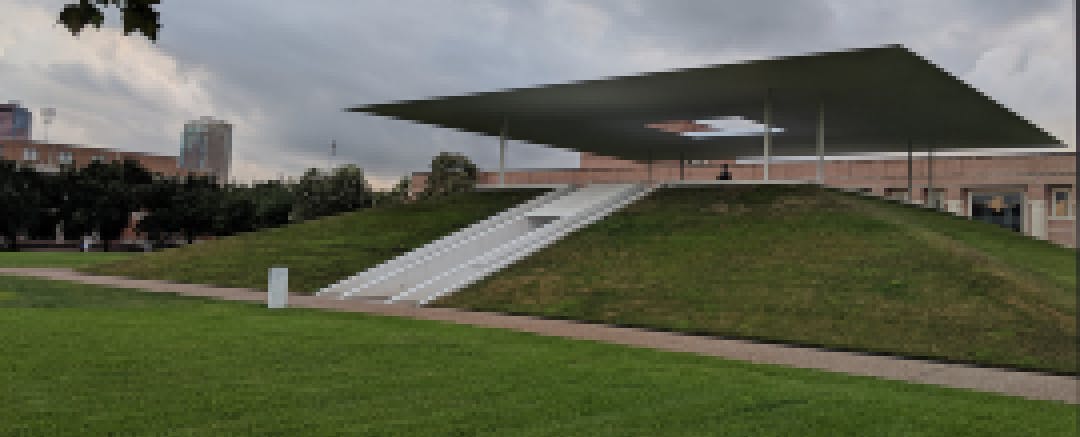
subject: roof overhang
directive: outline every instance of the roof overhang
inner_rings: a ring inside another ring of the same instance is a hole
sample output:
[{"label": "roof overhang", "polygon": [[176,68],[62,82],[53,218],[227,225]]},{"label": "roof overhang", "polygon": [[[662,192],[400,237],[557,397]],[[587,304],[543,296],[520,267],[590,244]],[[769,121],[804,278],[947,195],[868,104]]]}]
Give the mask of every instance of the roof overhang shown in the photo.
[{"label": "roof overhang", "polygon": [[498,137],[505,121],[509,139],[626,159],[715,159],[762,155],[762,135],[690,137],[646,126],[659,123],[735,117],[762,122],[766,97],[770,100],[772,125],[784,131],[771,134],[771,156],[799,156],[814,155],[820,107],[824,107],[825,149],[827,154],[906,152],[910,140],[920,149],[932,144],[936,150],[1063,147],[1060,140],[903,46],[890,46],[813,54],[552,85],[352,107],[346,111],[362,112]]}]

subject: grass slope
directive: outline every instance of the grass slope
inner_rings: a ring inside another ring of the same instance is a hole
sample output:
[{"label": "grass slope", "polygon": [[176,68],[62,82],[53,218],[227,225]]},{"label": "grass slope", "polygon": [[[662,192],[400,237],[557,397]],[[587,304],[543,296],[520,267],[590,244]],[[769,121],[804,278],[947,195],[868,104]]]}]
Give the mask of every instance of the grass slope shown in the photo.
[{"label": "grass slope", "polygon": [[102,264],[81,269],[90,273],[127,276],[144,279],[158,279],[266,290],[268,268],[275,266],[289,267],[289,287],[291,291],[313,292],[332,283],[430,242],[543,193],[542,189],[512,192],[482,193],[462,193],[435,200],[358,211],[278,228],[265,230],[153,253],[112,264]]},{"label": "grass slope", "polygon": [[138,252],[17,252],[0,252],[0,267],[5,268],[81,268],[100,263],[116,262],[128,259],[139,255]]},{"label": "grass slope", "polygon": [[807,186],[730,187],[662,190],[473,286],[443,299],[435,305],[527,314],[850,349],[1072,373],[1077,373],[1075,275],[1076,252],[990,225],[934,211]]},{"label": "grass slope", "polygon": [[1077,411],[1069,405],[837,374],[735,362],[712,358],[424,321],[297,309],[274,311],[252,305],[0,276],[0,397],[0,435],[429,435],[594,435],[754,435],[758,436],[933,435],[1074,435]]}]

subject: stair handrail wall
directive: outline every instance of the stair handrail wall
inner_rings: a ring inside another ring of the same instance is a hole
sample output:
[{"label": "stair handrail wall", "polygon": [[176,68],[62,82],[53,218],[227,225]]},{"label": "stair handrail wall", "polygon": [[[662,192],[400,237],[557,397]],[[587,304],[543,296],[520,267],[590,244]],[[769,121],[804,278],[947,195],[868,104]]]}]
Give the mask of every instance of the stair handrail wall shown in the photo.
[{"label": "stair handrail wall", "polygon": [[[501,224],[490,231],[470,238],[460,244],[446,249],[446,251],[455,251],[454,257],[442,256],[435,254],[416,261],[408,266],[394,271],[380,279],[378,284],[365,284],[358,288],[372,288],[378,286],[387,288],[404,287],[431,275],[439,273],[456,265],[460,259],[471,259],[481,254],[490,246],[492,241],[500,241],[521,233],[529,225],[523,217],[507,223]],[[349,293],[350,296],[356,293]]]},{"label": "stair handrail wall", "polygon": [[436,240],[407,253],[382,263],[363,272],[364,276],[376,276],[394,265],[427,255],[433,251],[438,251],[447,245],[451,245],[476,233],[490,228],[513,218],[513,216],[524,210],[528,210],[543,205],[569,191],[572,187],[564,187],[545,194],[487,218],[481,221]]},{"label": "stair handrail wall", "polygon": [[468,237],[463,241],[458,241],[450,246],[429,254],[419,259],[412,260],[405,264],[356,286],[344,292],[342,297],[350,297],[361,293],[365,290],[377,287],[400,287],[412,282],[410,276],[428,277],[434,269],[437,272],[452,266],[455,260],[449,257],[442,256],[445,252],[457,251],[455,259],[475,257],[484,246],[486,241],[505,239],[507,234],[513,235],[520,233],[523,227],[528,227],[524,217],[518,216],[479,233]]}]

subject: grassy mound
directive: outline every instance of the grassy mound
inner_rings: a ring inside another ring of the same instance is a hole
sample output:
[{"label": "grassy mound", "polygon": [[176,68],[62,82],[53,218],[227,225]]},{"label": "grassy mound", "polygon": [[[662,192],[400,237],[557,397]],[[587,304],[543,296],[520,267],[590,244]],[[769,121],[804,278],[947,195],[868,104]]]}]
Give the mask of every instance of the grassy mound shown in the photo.
[{"label": "grassy mound", "polygon": [[287,226],[250,233],[134,257],[119,262],[80,268],[89,273],[126,276],[143,279],[157,279],[266,290],[268,268],[275,266],[289,267],[289,287],[291,291],[313,292],[332,283],[418,247],[541,194],[544,190],[522,190],[510,192],[465,193],[409,204],[362,210]]},{"label": "grassy mound", "polygon": [[807,186],[729,186],[698,189],[665,189],[466,289],[442,299],[435,305],[536,315],[736,337],[1073,373],[1077,371],[1075,251],[1020,235],[996,226],[910,206]]},{"label": "grassy mound", "polygon": [[1075,407],[1064,404],[806,370],[728,361],[713,358],[433,322],[299,309],[272,311],[255,305],[0,276],[0,404],[0,435],[502,435],[525,436],[552,435],[753,435],[758,436],[919,435],[1071,435],[1075,430]]},{"label": "grassy mound", "polygon": [[140,255],[137,252],[22,252],[0,252],[0,268],[81,268],[100,263],[121,261]]}]

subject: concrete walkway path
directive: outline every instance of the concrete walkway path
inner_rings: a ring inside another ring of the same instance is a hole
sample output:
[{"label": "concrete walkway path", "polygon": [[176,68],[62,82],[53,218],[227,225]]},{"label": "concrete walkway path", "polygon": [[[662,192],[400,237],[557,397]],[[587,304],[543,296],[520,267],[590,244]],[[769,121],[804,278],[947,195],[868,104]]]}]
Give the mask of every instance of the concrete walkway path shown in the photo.
[{"label": "concrete walkway path", "polygon": [[[290,293],[288,306],[377,314],[508,329],[548,336],[555,336],[719,357],[765,364],[772,364],[958,388],[1023,397],[1029,399],[1061,401],[1070,404],[1080,404],[1080,379],[1073,377],[907,359],[735,340],[720,339],[560,320],[553,320],[442,308],[429,308],[371,303],[355,300],[343,300]],[[87,275],[68,269],[0,268],[0,274],[25,276],[90,284],[240,301],[266,302],[266,293],[250,289],[228,288],[116,277]]]}]

